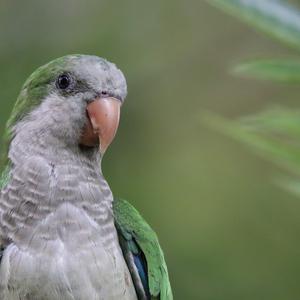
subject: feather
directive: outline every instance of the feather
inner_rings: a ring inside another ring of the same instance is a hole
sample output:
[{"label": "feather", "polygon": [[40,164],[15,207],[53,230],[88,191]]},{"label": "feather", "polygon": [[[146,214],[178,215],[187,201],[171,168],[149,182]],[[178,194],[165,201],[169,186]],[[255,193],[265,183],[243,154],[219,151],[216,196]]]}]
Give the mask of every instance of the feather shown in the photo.
[{"label": "feather", "polygon": [[[133,206],[130,205],[127,201],[120,199],[115,199],[113,206],[116,226],[118,230],[120,244],[124,254],[127,263],[132,275],[136,287],[140,288],[141,282],[144,288],[144,292],[147,296],[147,289],[148,287],[151,299],[168,300],[172,300],[173,298],[166,262],[157,237],[155,233]],[[137,281],[136,279],[137,272],[139,277]],[[132,255],[133,257],[133,261],[129,259]],[[145,273],[147,278],[145,279]]]}]

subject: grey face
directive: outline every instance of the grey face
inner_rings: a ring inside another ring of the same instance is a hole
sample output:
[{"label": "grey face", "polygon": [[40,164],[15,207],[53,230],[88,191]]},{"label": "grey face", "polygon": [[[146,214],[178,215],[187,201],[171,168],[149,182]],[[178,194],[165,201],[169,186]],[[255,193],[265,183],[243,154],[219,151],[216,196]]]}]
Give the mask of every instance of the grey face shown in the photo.
[{"label": "grey face", "polygon": [[60,143],[71,145],[78,144],[80,140],[82,132],[88,122],[87,111],[88,104],[98,98],[105,98],[112,97],[117,99],[122,103],[125,99],[127,92],[127,87],[125,78],[123,74],[114,64],[96,56],[76,55],[72,55],[54,61],[43,67],[32,75],[24,89],[28,98],[34,96],[33,90],[39,90],[43,92],[39,100],[40,104],[33,108],[21,122],[19,122],[15,128],[15,136],[21,133],[28,136],[28,131],[37,137],[50,140],[56,140]]},{"label": "grey face", "polygon": [[57,76],[54,89],[56,93],[64,97],[75,96],[79,94],[83,99],[88,101],[92,98],[99,96],[118,98],[122,103],[124,101],[127,93],[127,87],[125,78],[123,74],[114,64],[95,56],[70,56],[66,65]]}]

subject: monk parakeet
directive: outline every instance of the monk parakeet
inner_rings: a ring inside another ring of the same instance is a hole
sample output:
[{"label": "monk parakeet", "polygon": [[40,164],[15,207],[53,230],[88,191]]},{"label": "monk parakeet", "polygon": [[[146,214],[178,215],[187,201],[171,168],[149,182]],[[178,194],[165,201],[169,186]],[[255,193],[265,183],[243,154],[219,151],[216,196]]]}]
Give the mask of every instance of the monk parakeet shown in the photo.
[{"label": "monk parakeet", "polygon": [[4,141],[6,149],[5,169],[1,178],[0,219],[0,245],[1,249],[0,278],[0,300],[114,300],[158,299],[168,300],[173,299],[164,257],[155,233],[135,209],[127,201],[113,198],[112,192],[101,171],[101,161],[105,151],[114,138],[119,122],[120,110],[127,93],[127,85],[123,74],[114,64],[96,56],[80,55],[69,55],[55,60],[37,69],[24,84],[7,125]]}]

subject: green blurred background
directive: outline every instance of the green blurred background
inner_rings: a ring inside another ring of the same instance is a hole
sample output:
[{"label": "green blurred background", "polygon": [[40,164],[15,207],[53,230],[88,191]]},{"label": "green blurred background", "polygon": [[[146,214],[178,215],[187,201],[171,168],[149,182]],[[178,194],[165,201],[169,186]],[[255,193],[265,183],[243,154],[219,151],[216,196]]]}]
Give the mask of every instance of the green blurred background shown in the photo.
[{"label": "green blurred background", "polygon": [[128,81],[129,95],[123,109],[122,120],[118,136],[104,160],[104,171],[115,194],[131,201],[157,231],[167,259],[175,299],[196,299],[219,300],[223,299],[264,300],[300,299],[299,277],[300,273],[300,201],[274,185],[270,179],[276,168],[253,155],[243,146],[205,127],[201,121],[201,112],[208,109],[230,118],[258,111],[272,103],[284,104],[290,107],[299,107],[299,88],[294,86],[275,85],[270,83],[239,79],[231,76],[226,70],[241,59],[274,55],[280,56],[287,51],[241,23],[212,7],[204,1],[194,0],[154,0],[150,1],[138,0],[117,1],[113,0],[83,1],[18,1],[0,0],[0,124],[1,132],[22,84],[29,74],[37,67],[56,57],[72,53],[97,54],[115,62],[125,73]]}]

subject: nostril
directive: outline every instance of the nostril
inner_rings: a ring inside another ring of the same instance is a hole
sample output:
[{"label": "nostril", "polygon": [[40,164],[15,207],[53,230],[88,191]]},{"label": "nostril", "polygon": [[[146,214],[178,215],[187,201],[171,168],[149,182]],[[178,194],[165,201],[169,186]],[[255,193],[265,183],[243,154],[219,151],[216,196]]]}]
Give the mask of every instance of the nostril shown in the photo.
[{"label": "nostril", "polygon": [[101,92],[101,96],[107,97],[109,95],[108,91],[105,90]]}]

